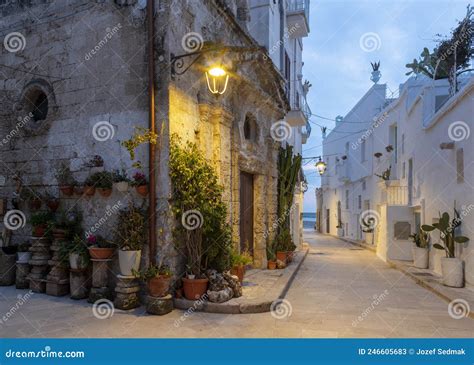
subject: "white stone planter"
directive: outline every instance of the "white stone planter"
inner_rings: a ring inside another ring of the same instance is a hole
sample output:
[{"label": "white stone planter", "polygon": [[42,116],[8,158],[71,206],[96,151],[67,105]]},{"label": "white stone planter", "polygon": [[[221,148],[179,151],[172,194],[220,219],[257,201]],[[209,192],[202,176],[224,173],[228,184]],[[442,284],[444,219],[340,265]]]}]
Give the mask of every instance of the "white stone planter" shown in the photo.
[{"label": "white stone planter", "polygon": [[86,260],[80,255],[77,253],[70,253],[69,256],[69,260],[70,268],[74,270],[82,270],[87,268],[88,264]]},{"label": "white stone planter", "polygon": [[413,263],[415,267],[419,268],[424,269],[428,268],[429,262],[429,249],[427,248],[422,248],[415,246],[414,246],[412,250],[413,250]]},{"label": "white stone planter", "polygon": [[139,269],[141,257],[141,250],[137,251],[129,251],[119,250],[119,266],[121,275],[126,276],[133,276],[132,269],[138,271]]},{"label": "white stone planter", "polygon": [[114,183],[116,189],[120,192],[124,193],[128,191],[129,183],[125,181],[121,181],[121,182]]},{"label": "white stone planter", "polygon": [[366,244],[371,244],[372,246],[373,242],[373,234],[375,233],[371,232],[364,232],[364,235]]},{"label": "white stone planter", "polygon": [[17,262],[20,263],[28,263],[31,258],[32,254],[31,252],[17,252]]},{"label": "white stone planter", "polygon": [[337,228],[337,236],[339,237],[343,237],[344,235],[344,229],[342,228]]},{"label": "white stone planter", "polygon": [[441,260],[441,269],[443,277],[443,284],[447,286],[454,287],[464,287],[463,261],[458,258],[450,258],[442,257]]}]

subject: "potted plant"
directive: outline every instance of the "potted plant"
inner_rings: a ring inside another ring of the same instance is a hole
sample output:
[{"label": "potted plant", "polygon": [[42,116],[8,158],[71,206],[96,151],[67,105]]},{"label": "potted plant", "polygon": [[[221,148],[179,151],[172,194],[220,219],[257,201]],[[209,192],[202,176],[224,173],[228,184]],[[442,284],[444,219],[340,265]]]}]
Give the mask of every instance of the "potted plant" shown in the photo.
[{"label": "potted plant", "polygon": [[92,175],[92,178],[94,182],[94,186],[96,187],[100,195],[104,197],[108,197],[112,194],[113,177],[112,173],[111,173],[107,171],[101,171],[103,172],[98,172]]},{"label": "potted plant", "polygon": [[79,235],[75,235],[72,244],[67,245],[66,249],[69,253],[69,265],[72,270],[84,270],[88,267],[89,263],[89,252],[87,247],[86,242],[83,241]]},{"label": "potted plant", "polygon": [[374,242],[374,223],[370,218],[366,221],[367,220],[361,220],[362,226],[362,230],[364,234],[364,238],[366,243],[372,245]]},{"label": "potted plant", "polygon": [[336,225],[337,232],[337,236],[339,237],[343,237],[344,235],[344,230],[342,221],[339,218],[338,223],[337,227]]},{"label": "potted plant", "polygon": [[115,188],[120,192],[125,193],[128,191],[129,183],[130,179],[128,178],[125,169],[119,170],[118,169],[113,172],[113,180]]},{"label": "potted plant", "polygon": [[96,178],[97,176],[98,175],[94,174],[92,175],[91,175],[85,180],[84,185],[84,194],[87,196],[93,196],[95,193]]},{"label": "potted plant", "polygon": [[51,213],[47,212],[37,212],[31,216],[30,222],[32,227],[33,227],[33,236],[37,237],[41,237],[45,236],[47,231],[48,223],[52,221],[52,217]]},{"label": "potted plant", "polygon": [[68,166],[64,163],[62,163],[60,167],[57,170],[55,176],[58,182],[60,191],[65,195],[67,196],[71,196],[73,194],[74,188],[76,181],[73,176],[71,171]]},{"label": "potted plant", "polygon": [[74,193],[79,196],[82,196],[84,193],[84,183],[77,182],[74,188]]},{"label": "potted plant", "polygon": [[41,208],[42,202],[42,197],[40,193],[36,192],[33,188],[29,187],[22,187],[20,194],[20,199],[28,203],[28,206],[30,210],[37,210]]},{"label": "potted plant", "polygon": [[120,211],[118,220],[117,237],[116,241],[119,247],[119,265],[121,274],[125,276],[133,276],[132,269],[138,272],[141,258],[141,247],[145,244],[147,239],[144,214],[137,208],[132,205],[130,205],[128,209]]},{"label": "potted plant", "polygon": [[54,221],[50,222],[52,223],[51,231],[54,238],[60,240],[67,240],[72,241],[75,235],[82,235],[82,214],[78,210],[75,209],[66,211],[61,211],[57,212],[54,216]]},{"label": "potted plant", "polygon": [[231,274],[238,277],[241,284],[242,284],[246,269],[246,266],[252,264],[253,258],[247,249],[245,249],[240,253],[236,250],[233,251],[231,257],[231,262],[232,266],[231,270]]},{"label": "potted plant", "polygon": [[30,246],[26,241],[25,243],[18,245],[17,256],[17,262],[20,263],[28,263],[31,258],[32,254],[29,250]]},{"label": "potted plant", "polygon": [[276,268],[276,256],[274,251],[273,250],[269,250],[267,246],[267,268],[270,270],[275,270]]},{"label": "potted plant", "polygon": [[463,261],[460,259],[455,257],[455,243],[461,244],[467,242],[470,238],[463,236],[458,236],[455,231],[461,224],[461,220],[458,213],[455,208],[455,213],[456,217],[452,220],[450,218],[449,213],[444,212],[439,219],[439,222],[431,225],[423,225],[422,227],[423,231],[428,232],[432,231],[436,229],[440,232],[440,237],[443,244],[437,243],[433,245],[434,248],[445,251],[446,257],[441,258],[441,269],[443,277],[443,284],[452,287],[463,287],[464,285]]},{"label": "potted plant", "polygon": [[292,252],[296,247],[293,242],[289,228],[281,228],[279,234],[275,237],[275,241],[274,246],[276,249],[276,258],[277,262],[280,261],[285,265],[289,263],[289,259],[290,252]]},{"label": "potted plant", "polygon": [[141,279],[146,282],[147,287],[149,295],[153,297],[164,297],[168,294],[170,286],[171,276],[170,268],[164,265],[159,266],[155,265],[150,265],[146,270],[140,271],[133,270],[134,276]]},{"label": "potted plant", "polygon": [[410,236],[415,244],[413,247],[413,258],[414,266],[418,268],[424,269],[428,268],[429,264],[429,250],[428,246],[429,240],[429,233],[424,232],[420,227],[417,233],[410,235]]},{"label": "potted plant", "polygon": [[116,248],[116,244],[109,240],[107,240],[101,236],[96,236],[91,234],[87,238],[87,243],[89,246],[89,254],[92,259],[104,260],[109,259],[114,255]]},{"label": "potted plant", "polygon": [[133,176],[133,178],[132,185],[135,186],[136,190],[138,194],[144,197],[148,194],[148,185],[146,177],[143,173],[139,172],[136,172]]},{"label": "potted plant", "polygon": [[52,194],[48,192],[45,195],[46,206],[47,206],[49,210],[53,213],[56,212],[59,207],[60,202],[58,198]]}]

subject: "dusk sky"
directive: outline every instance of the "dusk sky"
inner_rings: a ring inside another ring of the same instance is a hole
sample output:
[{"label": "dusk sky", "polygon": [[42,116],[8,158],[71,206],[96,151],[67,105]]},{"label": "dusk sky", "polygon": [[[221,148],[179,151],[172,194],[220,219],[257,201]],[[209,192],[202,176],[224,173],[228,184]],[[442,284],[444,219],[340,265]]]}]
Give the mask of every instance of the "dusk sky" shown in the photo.
[{"label": "dusk sky", "polygon": [[[414,58],[418,58],[424,47],[433,48],[436,43],[436,34],[447,35],[465,15],[468,1],[455,0],[443,1],[429,1],[421,0],[405,1],[387,0],[373,1],[347,0],[343,1],[325,0],[311,0],[310,26],[311,30],[309,37],[304,39],[304,78],[309,80],[312,85],[308,98],[309,104],[314,114],[334,119],[338,115],[346,115],[373,84],[370,80],[371,68],[370,62],[381,61],[381,79],[378,83],[387,83],[390,90],[395,91],[407,78],[405,65]],[[304,148],[304,157],[319,156],[322,152],[321,128],[313,123],[327,126],[329,131],[336,123],[313,116],[312,121],[312,134]],[[304,212],[316,212],[314,188],[320,186],[320,180],[313,163],[304,166],[309,188],[305,195]]]}]

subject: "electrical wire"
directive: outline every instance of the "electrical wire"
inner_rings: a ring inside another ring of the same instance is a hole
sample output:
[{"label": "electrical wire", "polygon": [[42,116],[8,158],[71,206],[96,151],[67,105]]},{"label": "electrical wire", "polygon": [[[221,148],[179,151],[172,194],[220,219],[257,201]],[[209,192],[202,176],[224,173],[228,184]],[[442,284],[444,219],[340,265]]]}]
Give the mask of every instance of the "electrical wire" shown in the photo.
[{"label": "electrical wire", "polygon": [[53,78],[63,80],[68,79],[66,78],[48,75],[40,74],[25,70],[9,66],[2,64],[0,64],[0,67],[4,67],[12,70],[29,74],[40,77],[49,78]]}]

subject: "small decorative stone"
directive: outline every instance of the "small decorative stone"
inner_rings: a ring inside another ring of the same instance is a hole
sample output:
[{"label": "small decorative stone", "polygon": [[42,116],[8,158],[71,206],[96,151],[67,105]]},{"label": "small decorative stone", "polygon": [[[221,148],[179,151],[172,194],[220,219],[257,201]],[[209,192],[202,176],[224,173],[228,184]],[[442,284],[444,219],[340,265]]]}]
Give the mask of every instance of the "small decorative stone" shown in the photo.
[{"label": "small decorative stone", "polygon": [[172,296],[168,294],[167,296],[163,297],[157,297],[147,296],[146,301],[146,311],[151,314],[158,315],[164,315],[171,312],[173,309],[173,301]]},{"label": "small decorative stone", "polygon": [[227,301],[235,297],[240,297],[242,294],[242,289],[239,281],[237,276],[233,276],[228,273],[219,273],[215,270],[209,270],[205,273],[209,280],[208,299],[211,302],[218,303],[222,303]]},{"label": "small decorative stone", "polygon": [[227,287],[219,291],[209,291],[207,292],[208,298],[209,301],[215,303],[222,303],[232,299],[234,294],[232,289],[229,287]]},{"label": "small decorative stone", "polygon": [[286,263],[280,260],[278,260],[276,261],[277,269],[282,269],[286,268]]}]

